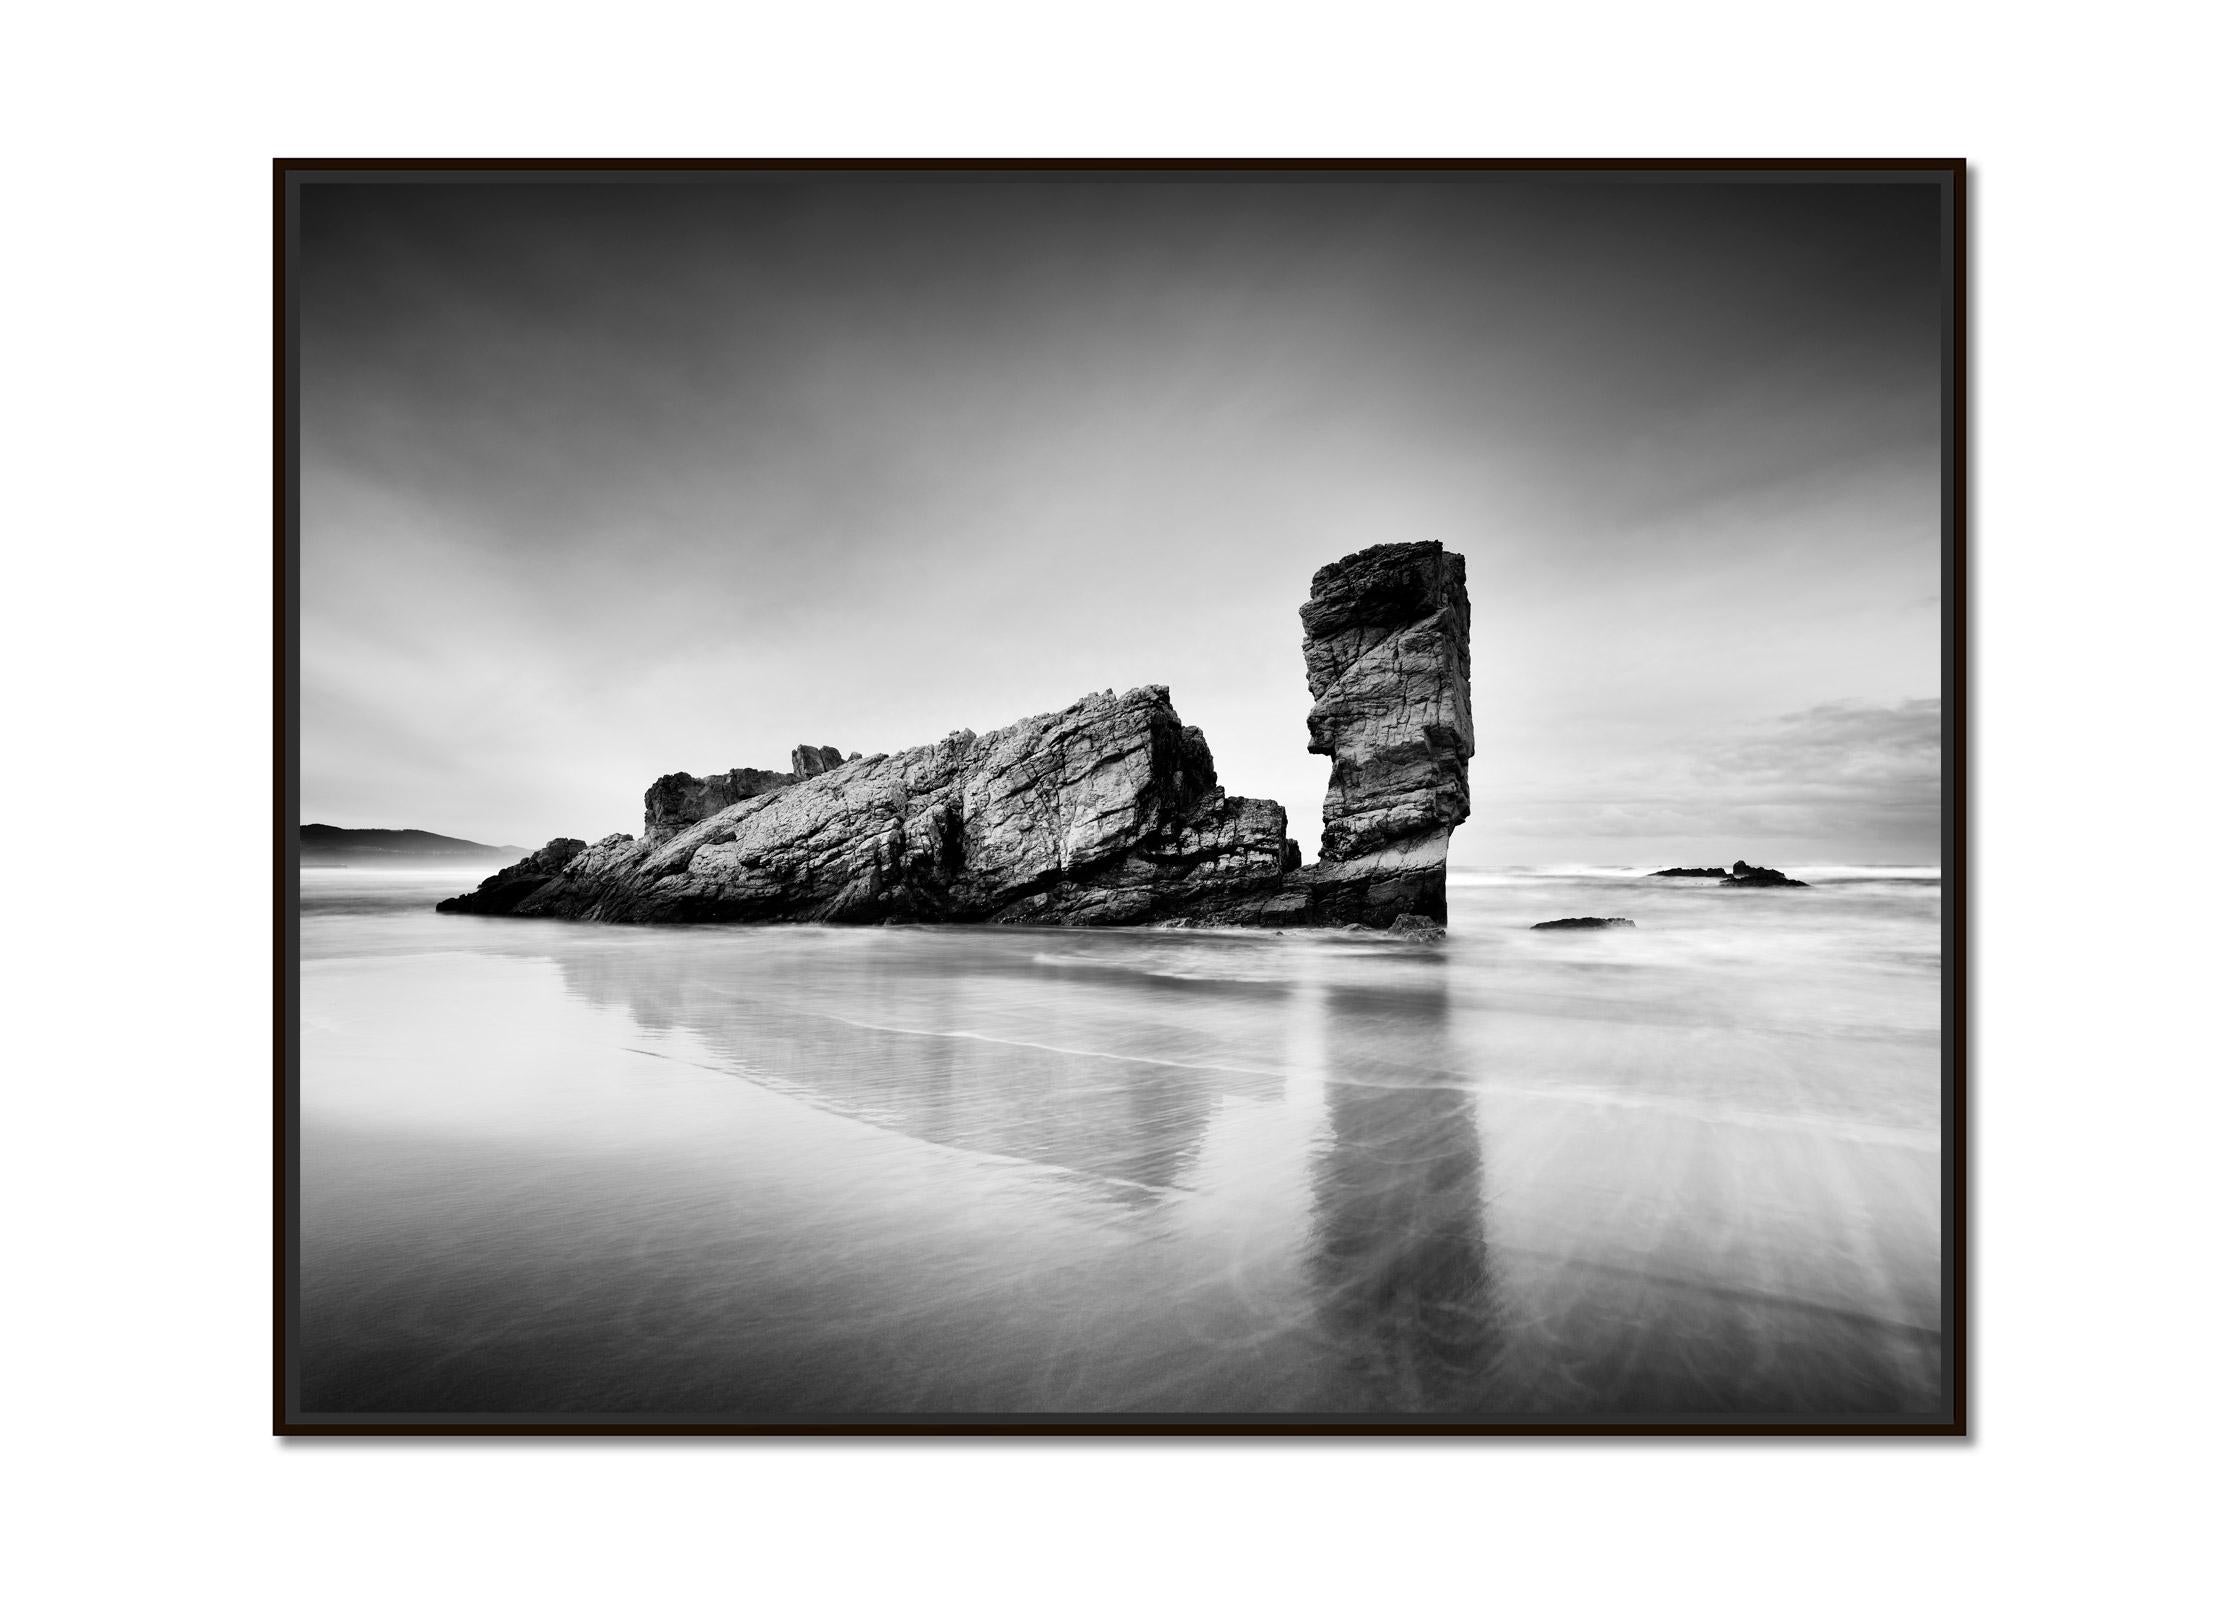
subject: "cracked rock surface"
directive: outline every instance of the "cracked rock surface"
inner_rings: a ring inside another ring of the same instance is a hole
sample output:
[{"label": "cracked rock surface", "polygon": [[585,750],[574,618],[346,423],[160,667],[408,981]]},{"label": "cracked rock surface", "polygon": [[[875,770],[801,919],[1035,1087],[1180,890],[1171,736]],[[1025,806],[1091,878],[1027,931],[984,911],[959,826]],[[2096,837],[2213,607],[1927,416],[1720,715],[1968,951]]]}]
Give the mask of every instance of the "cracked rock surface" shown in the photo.
[{"label": "cracked rock surface", "polygon": [[662,779],[648,795],[648,829],[641,837],[613,836],[514,879],[503,874],[438,909],[633,922],[782,921],[1000,921],[1132,923],[1187,915],[1200,901],[1275,891],[1286,865],[1295,863],[1280,805],[1225,796],[1201,732],[1181,723],[1163,686],[1091,695],[1070,707],[982,735],[962,730],[931,746],[841,764],[798,779],[744,769],[717,780]]},{"label": "cracked rock surface", "polygon": [[1309,690],[1317,697],[1308,717],[1309,750],[1332,757],[1333,769],[1324,803],[1321,860],[1302,875],[1322,921],[1386,927],[1404,913],[1446,921],[1445,868],[1449,835],[1470,814],[1467,764],[1475,748],[1470,706],[1469,608],[1464,558],[1434,542],[1374,546],[1318,570],[1302,614]]}]

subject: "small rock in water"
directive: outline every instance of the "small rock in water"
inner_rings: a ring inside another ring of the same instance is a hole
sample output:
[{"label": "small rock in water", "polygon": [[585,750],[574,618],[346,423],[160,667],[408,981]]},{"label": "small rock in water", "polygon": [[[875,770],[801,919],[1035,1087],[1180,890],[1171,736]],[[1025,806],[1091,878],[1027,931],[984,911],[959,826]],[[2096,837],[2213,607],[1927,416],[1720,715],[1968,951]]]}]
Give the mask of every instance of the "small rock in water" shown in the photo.
[{"label": "small rock in water", "polygon": [[1777,869],[1754,866],[1739,858],[1733,865],[1728,876],[1721,880],[1723,886],[1770,887],[1786,887],[1809,888],[1810,884],[1789,877]]},{"label": "small rock in water", "polygon": [[1547,921],[1532,925],[1533,931],[1546,930],[1595,929],[1619,927],[1631,928],[1636,925],[1629,919],[1614,917],[1573,917]]},{"label": "small rock in water", "polygon": [[1413,913],[1400,913],[1392,923],[1389,931],[1412,941],[1427,943],[1437,941],[1446,937],[1447,929],[1431,918]]},{"label": "small rock in water", "polygon": [[1809,888],[1810,884],[1789,877],[1777,869],[1754,866],[1739,858],[1730,867],[1681,867],[1661,869],[1645,876],[1663,878],[1699,878],[1716,879],[1724,886]]}]

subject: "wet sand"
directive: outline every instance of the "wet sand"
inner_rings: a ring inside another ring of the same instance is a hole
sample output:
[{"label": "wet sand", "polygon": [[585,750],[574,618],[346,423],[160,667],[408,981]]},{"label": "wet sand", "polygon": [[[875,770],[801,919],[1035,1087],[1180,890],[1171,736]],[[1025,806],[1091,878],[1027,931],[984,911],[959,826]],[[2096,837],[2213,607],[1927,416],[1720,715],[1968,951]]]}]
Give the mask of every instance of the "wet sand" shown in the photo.
[{"label": "wet sand", "polygon": [[[1837,872],[1806,893],[1599,874],[1456,874],[1452,937],[1431,947],[1347,936],[952,928],[625,928],[434,916],[456,875],[324,872],[304,875],[300,1384],[306,1413],[669,1416],[1292,1413],[1523,1416],[1917,1416],[1942,1406],[1937,906],[1933,875]],[[1530,923],[1564,915],[1629,916],[1635,929],[1530,933]]]}]

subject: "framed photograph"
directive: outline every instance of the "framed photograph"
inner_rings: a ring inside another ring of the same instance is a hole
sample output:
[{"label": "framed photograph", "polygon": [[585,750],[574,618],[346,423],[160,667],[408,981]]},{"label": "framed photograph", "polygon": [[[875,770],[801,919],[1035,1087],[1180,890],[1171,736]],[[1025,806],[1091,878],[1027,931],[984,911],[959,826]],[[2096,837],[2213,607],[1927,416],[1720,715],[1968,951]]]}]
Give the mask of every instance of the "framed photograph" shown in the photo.
[{"label": "framed photograph", "polygon": [[1966,1434],[1965,163],[1898,160],[991,164],[277,161],[276,1432],[314,1434],[1050,1433]]}]

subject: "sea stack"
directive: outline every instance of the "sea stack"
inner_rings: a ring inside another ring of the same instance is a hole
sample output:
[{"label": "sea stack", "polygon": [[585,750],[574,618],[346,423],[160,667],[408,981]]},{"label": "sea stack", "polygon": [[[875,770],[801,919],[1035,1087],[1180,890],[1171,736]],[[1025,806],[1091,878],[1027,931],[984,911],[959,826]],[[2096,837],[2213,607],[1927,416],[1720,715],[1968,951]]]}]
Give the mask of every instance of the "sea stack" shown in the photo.
[{"label": "sea stack", "polygon": [[644,834],[559,842],[438,910],[626,922],[989,922],[1087,925],[1358,926],[1422,934],[1444,924],[1447,838],[1469,812],[1469,613],[1462,558],[1433,542],[1372,547],[1319,570],[1304,608],[1310,750],[1332,757],[1319,863],[1304,868],[1280,804],[1226,795],[1201,730],[1183,723],[1163,686],[1100,693],[985,735],[966,730],[902,754],[842,758],[834,746],[796,746],[787,773],[754,768],[659,778],[646,793]]},{"label": "sea stack", "polygon": [[1322,812],[1321,859],[1312,870],[1317,921],[1386,926],[1405,913],[1446,921],[1445,879],[1449,836],[1470,813],[1467,768],[1475,748],[1470,705],[1469,605],[1463,557],[1431,542],[1376,546],[1319,569],[1302,612],[1308,685],[1316,700],[1308,716],[1309,750],[1332,757],[1333,769]]}]

